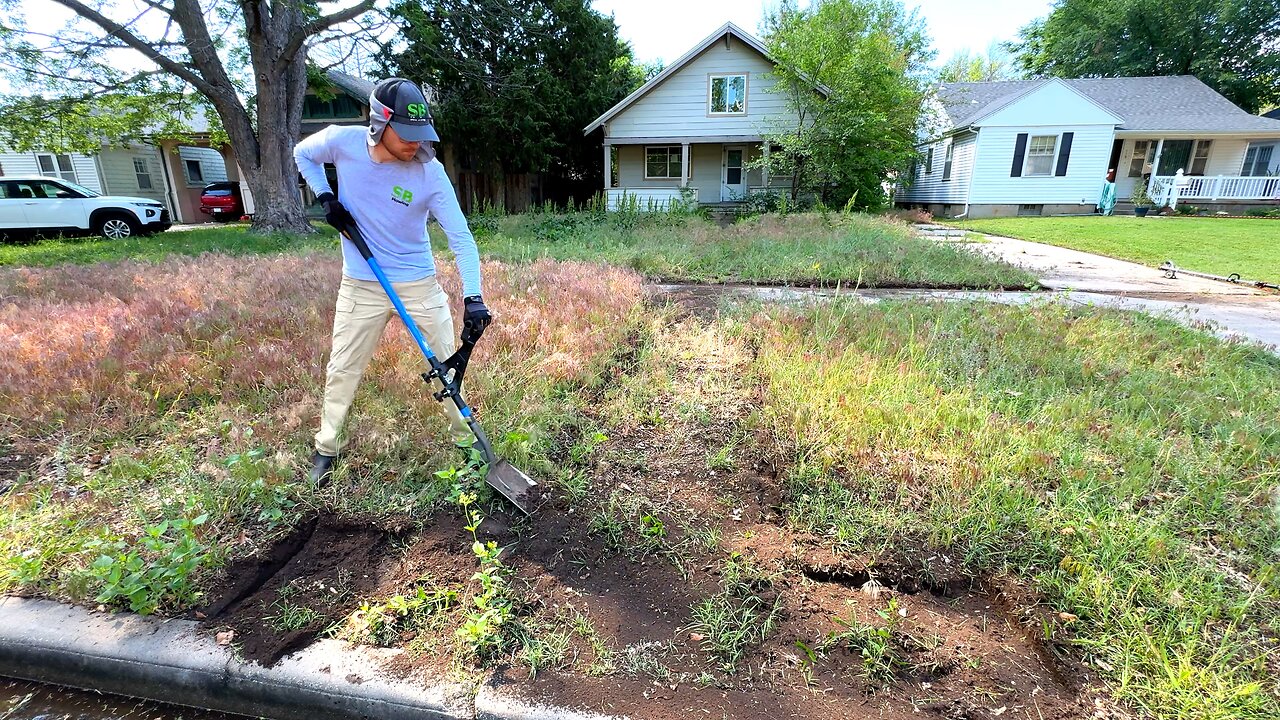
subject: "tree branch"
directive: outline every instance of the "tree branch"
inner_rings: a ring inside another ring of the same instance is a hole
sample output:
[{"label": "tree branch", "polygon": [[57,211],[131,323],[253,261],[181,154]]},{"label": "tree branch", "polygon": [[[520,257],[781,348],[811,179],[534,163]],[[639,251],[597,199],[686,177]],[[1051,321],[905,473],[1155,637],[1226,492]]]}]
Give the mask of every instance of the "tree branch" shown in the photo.
[{"label": "tree branch", "polygon": [[319,33],[335,25],[351,20],[372,9],[375,4],[375,0],[362,0],[361,2],[344,10],[340,10],[319,18],[303,26],[287,42],[276,62],[283,64],[288,63],[301,48],[307,38]]},{"label": "tree branch", "polygon": [[128,30],[120,24],[104,16],[94,9],[77,0],[53,0],[97,25],[110,34],[118,38],[128,46],[136,50],[161,67],[180,78],[207,95],[216,94],[216,88],[199,75],[193,72],[176,61],[164,55],[149,43]]}]

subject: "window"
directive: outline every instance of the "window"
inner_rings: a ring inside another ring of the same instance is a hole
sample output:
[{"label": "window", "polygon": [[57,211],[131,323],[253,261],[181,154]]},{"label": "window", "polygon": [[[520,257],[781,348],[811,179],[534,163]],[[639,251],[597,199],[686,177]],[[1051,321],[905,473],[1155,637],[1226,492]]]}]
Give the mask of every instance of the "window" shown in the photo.
[{"label": "window", "polygon": [[709,109],[709,114],[746,114],[747,75],[710,76]]},{"label": "window", "polygon": [[926,175],[931,174],[932,172],[934,161],[934,148],[932,145],[927,149],[924,171]]},{"label": "window", "polygon": [[352,118],[357,118],[362,116],[360,105],[350,96],[343,94],[327,100],[311,95],[304,97],[303,119]]},{"label": "window", "polygon": [[200,161],[189,159],[185,161],[185,166],[189,182],[194,183],[200,183],[204,181],[202,169]]},{"label": "window", "polygon": [[12,181],[4,183],[4,197],[12,199],[50,199],[57,198],[59,193],[65,193],[71,197],[80,197],[80,195],[52,182],[30,181]]},{"label": "window", "polygon": [[1194,154],[1191,161],[1189,174],[1194,175],[1204,175],[1210,150],[1213,142],[1212,140],[1197,140],[1195,147]]},{"label": "window", "polygon": [[948,181],[951,179],[953,163],[954,147],[954,143],[948,143],[945,155],[944,168],[942,178],[943,181]]},{"label": "window", "polygon": [[1052,176],[1057,140],[1057,136],[1051,135],[1047,136],[1032,136],[1028,145],[1023,176]]},{"label": "window", "polygon": [[1275,145],[1251,145],[1247,150],[1241,174],[1245,176],[1267,176],[1270,172],[1270,163],[1274,153]]},{"label": "window", "polygon": [[1129,166],[1128,177],[1135,178],[1144,176],[1154,164],[1157,141],[1153,140],[1135,140],[1133,147],[1133,152]]},{"label": "window", "polygon": [[682,147],[677,145],[675,146],[664,146],[646,147],[645,174],[645,179],[681,179],[681,169]]},{"label": "window", "polygon": [[41,175],[56,177],[73,182],[78,182],[71,156],[67,154],[54,154],[38,153],[37,157]]},{"label": "window", "polygon": [[149,169],[146,158],[136,156],[133,160],[133,165],[139,189],[144,190],[149,190],[153,188]]}]

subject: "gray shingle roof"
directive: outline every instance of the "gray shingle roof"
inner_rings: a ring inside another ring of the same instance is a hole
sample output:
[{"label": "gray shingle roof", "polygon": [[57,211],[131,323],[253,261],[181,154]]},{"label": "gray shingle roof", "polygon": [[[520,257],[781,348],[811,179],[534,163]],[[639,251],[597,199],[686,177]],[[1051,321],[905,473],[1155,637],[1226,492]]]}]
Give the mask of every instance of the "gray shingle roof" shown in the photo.
[{"label": "gray shingle roof", "polygon": [[367,105],[369,97],[375,86],[374,81],[356,77],[334,69],[328,69],[326,75],[330,81],[346,92]]},{"label": "gray shingle roof", "polygon": [[[1280,131],[1280,121],[1248,114],[1193,76],[1066,79],[1065,83],[1108,110],[1124,119],[1121,130],[1211,132]],[[939,95],[952,123],[959,127],[975,121],[1016,100],[1049,80],[1016,80],[979,83],[949,83],[940,86]]]}]

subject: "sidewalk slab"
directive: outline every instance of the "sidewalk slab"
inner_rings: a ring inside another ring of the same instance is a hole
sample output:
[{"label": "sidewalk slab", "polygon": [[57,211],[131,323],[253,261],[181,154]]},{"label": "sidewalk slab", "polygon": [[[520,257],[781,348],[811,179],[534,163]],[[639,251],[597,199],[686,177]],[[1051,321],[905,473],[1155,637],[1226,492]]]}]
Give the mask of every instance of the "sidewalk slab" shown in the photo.
[{"label": "sidewalk slab", "polygon": [[238,660],[230,649],[199,633],[195,621],[146,618],[128,613],[103,614],[51,601],[0,597],[0,675],[236,714],[285,720],[314,720],[318,718],[377,718],[385,720],[470,720],[476,716],[472,688],[454,683],[389,679],[378,674],[377,667],[397,651],[356,648],[338,641],[322,640],[268,668]]}]

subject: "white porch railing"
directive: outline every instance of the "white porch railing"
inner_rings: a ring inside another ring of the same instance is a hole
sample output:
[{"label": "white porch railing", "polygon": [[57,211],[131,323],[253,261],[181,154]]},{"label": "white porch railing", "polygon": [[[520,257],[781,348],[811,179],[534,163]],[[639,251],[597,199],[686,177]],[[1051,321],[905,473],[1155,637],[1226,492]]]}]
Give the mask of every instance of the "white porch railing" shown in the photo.
[{"label": "white porch railing", "polygon": [[645,212],[669,211],[671,204],[681,202],[681,188],[616,187],[607,189],[607,209],[613,211],[621,209]]},{"label": "white porch railing", "polygon": [[[1177,175],[1153,177],[1151,197],[1172,206],[1178,200],[1202,200],[1213,201],[1236,200],[1280,200],[1280,176],[1184,176],[1180,171]],[[1170,192],[1176,187],[1176,197]]]}]

